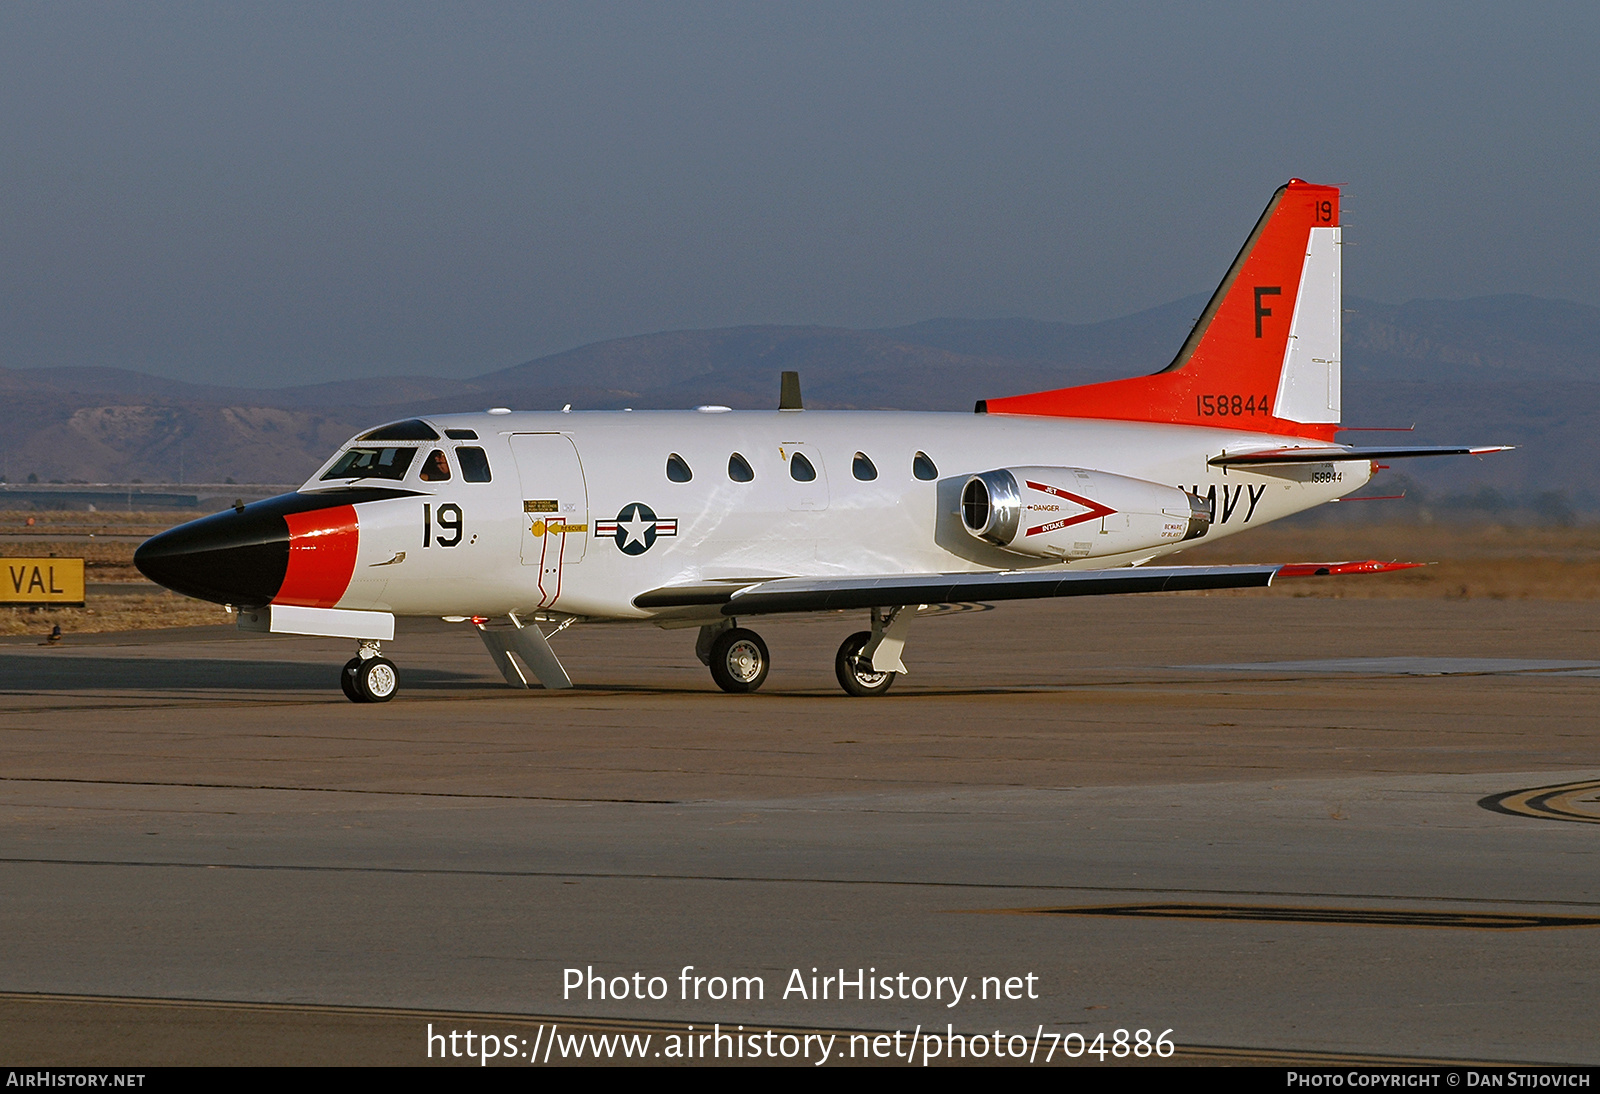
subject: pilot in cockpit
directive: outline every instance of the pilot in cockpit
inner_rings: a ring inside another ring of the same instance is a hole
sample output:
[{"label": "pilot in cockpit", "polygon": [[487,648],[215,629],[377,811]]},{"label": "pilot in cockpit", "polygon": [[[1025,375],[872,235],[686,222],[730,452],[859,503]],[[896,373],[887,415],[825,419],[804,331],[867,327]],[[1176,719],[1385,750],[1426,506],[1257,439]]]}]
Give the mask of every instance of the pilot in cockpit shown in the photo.
[{"label": "pilot in cockpit", "polygon": [[437,449],[432,452],[420,473],[420,480],[427,482],[447,481],[452,477],[446,456],[442,451]]}]

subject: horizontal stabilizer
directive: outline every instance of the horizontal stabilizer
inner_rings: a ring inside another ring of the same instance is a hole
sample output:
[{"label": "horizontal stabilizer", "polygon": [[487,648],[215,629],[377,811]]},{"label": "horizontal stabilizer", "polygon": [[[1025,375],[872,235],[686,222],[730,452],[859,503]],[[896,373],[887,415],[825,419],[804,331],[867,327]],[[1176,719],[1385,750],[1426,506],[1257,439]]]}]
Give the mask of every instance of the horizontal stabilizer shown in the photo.
[{"label": "horizontal stabilizer", "polygon": [[1515,446],[1476,446],[1353,447],[1329,445],[1325,446],[1292,446],[1236,453],[1225,453],[1207,460],[1211,466],[1266,466],[1365,460],[1397,459],[1435,456],[1480,455],[1512,450]]}]

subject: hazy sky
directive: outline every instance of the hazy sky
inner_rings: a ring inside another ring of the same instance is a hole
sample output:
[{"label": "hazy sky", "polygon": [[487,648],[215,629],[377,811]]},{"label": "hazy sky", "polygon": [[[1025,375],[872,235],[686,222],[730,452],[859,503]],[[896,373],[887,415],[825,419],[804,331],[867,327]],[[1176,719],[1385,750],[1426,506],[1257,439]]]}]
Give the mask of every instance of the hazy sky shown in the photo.
[{"label": "hazy sky", "polygon": [[600,338],[665,329],[765,322],[884,326],[955,314],[1094,321],[1212,288],[1274,188],[1291,176],[1345,185],[1346,292],[1388,301],[1520,292],[1600,304],[1596,187],[1600,157],[1600,5],[1372,4],[599,4],[22,4],[0,6],[0,366],[113,365],[184,378],[264,386],[390,372],[471,375]]}]

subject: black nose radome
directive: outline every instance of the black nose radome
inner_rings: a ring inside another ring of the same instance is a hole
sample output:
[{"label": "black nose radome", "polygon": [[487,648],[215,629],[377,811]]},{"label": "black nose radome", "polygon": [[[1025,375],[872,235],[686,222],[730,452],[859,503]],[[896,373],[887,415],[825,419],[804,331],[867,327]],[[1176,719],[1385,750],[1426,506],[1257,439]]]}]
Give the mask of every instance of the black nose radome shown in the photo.
[{"label": "black nose radome", "polygon": [[153,537],[136,549],[134,564],[149,579],[188,597],[246,607],[259,607],[270,602],[279,589],[287,569],[289,552],[289,529],[281,511],[271,504],[276,498],[239,511],[231,510],[187,523]]},{"label": "black nose radome", "polygon": [[407,495],[413,492],[387,488],[356,488],[281,495],[183,524],[146,541],[135,551],[134,563],[152,581],[189,597],[248,608],[263,607],[278,595],[289,567],[291,538],[287,515]]}]

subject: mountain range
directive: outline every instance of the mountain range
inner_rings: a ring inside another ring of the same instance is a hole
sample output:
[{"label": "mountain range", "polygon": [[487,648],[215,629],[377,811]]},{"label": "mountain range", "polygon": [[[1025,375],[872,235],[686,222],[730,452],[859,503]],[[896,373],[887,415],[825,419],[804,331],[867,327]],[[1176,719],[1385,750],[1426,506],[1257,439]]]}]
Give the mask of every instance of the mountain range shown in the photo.
[{"label": "mountain range", "polygon": [[[593,343],[465,380],[424,376],[384,376],[286,388],[248,388],[177,381],[115,368],[0,369],[0,423],[11,440],[0,459],[5,481],[168,482],[299,482],[356,431],[401,416],[507,406],[519,409],[683,408],[710,402],[751,409],[776,406],[779,372],[800,371],[807,407],[819,409],[907,409],[970,412],[974,400],[1153,372],[1169,362],[1207,299],[1198,295],[1117,319],[1085,325],[1017,319],[935,319],[906,326],[865,330],[800,326],[753,326],[654,333]],[[1396,306],[1346,297],[1343,359],[1345,423],[1357,426],[1418,427],[1409,435],[1346,433],[1346,442],[1517,444],[1520,450],[1487,460],[1418,461],[1404,470],[1429,491],[1493,490],[1510,499],[1560,493],[1579,511],[1600,511],[1600,309],[1568,302],[1508,294],[1457,301],[1419,300]]]}]

